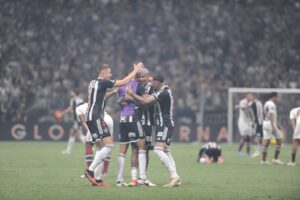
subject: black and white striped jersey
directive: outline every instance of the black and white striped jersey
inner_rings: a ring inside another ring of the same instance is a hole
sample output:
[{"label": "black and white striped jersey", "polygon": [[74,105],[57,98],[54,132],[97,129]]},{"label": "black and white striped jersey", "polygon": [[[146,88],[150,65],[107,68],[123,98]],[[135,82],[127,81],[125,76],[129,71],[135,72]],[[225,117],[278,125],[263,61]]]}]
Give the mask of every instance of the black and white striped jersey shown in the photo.
[{"label": "black and white striped jersey", "polygon": [[97,79],[91,81],[89,85],[88,94],[88,109],[86,114],[86,118],[88,122],[89,121],[95,120],[100,118],[104,118],[104,111],[106,96],[107,89],[113,87],[115,83],[115,80],[109,80],[97,78]]},{"label": "black and white striped jersey", "polygon": [[173,116],[174,104],[174,100],[171,89],[166,85],[162,85],[164,86],[158,91],[156,91],[153,95],[157,102],[154,104],[155,120],[154,118],[156,126],[166,126],[173,127],[174,125]]},{"label": "black and white striped jersey", "polygon": [[[141,120],[140,120],[142,125],[147,125],[149,126],[154,125],[154,106],[144,106],[143,105],[142,110]],[[152,88],[150,81],[149,83],[148,81],[148,83],[145,87],[145,93],[149,95],[152,95],[154,92],[153,86]]]},{"label": "black and white striped jersey", "polygon": [[262,102],[258,100],[254,100],[254,101],[251,106],[253,113],[255,121],[256,124],[258,125],[262,125],[263,121],[263,107]]},{"label": "black and white striped jersey", "polygon": [[79,120],[77,115],[76,114],[76,107],[84,103],[83,99],[78,96],[74,97],[70,100],[70,107],[72,108],[72,112],[74,121],[80,122],[79,121],[81,120]]}]

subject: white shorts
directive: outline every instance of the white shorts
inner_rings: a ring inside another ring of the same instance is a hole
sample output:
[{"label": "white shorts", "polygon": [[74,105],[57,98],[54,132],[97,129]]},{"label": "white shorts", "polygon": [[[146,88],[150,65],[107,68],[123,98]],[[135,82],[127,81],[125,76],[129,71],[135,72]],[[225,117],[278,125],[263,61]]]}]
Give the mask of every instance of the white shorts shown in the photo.
[{"label": "white shorts", "polygon": [[93,141],[90,131],[87,131],[85,138],[86,142],[92,142]]},{"label": "white shorts", "polygon": [[241,121],[238,121],[238,128],[241,136],[252,136],[252,129],[251,124],[245,123]]},{"label": "white shorts", "polygon": [[300,139],[300,122],[296,124],[296,126],[295,130],[293,134],[293,139]]},{"label": "white shorts", "polygon": [[[110,132],[111,136],[113,136],[113,120],[111,116],[105,112],[104,116],[104,120],[108,127]],[[85,138],[86,142],[92,142],[93,140],[92,141],[92,136],[90,132],[91,131],[87,131]]]},{"label": "white shorts", "polygon": [[264,121],[263,124],[263,139],[265,140],[269,140],[273,138],[274,136],[276,139],[280,139],[282,138],[279,130],[276,125],[276,127],[275,127],[277,131],[273,132],[272,129],[271,122],[269,121]]},{"label": "white shorts", "polygon": [[111,116],[105,112],[104,116],[104,120],[107,125],[112,136],[113,136],[113,120]]}]

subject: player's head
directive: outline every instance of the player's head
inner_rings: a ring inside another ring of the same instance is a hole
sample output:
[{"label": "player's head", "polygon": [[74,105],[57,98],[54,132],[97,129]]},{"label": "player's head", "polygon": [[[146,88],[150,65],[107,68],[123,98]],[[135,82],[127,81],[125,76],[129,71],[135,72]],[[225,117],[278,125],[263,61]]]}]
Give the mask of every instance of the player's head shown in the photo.
[{"label": "player's head", "polygon": [[254,98],[253,94],[249,92],[247,93],[246,93],[245,97],[247,100],[248,101],[252,101]]},{"label": "player's head", "polygon": [[151,83],[152,87],[156,90],[160,89],[164,82],[164,78],[161,74],[157,74],[153,76],[153,79]]},{"label": "player's head", "polygon": [[271,92],[269,98],[270,99],[274,101],[278,101],[277,100],[278,93],[276,92]]},{"label": "player's head", "polygon": [[252,94],[253,96],[253,100],[257,99],[257,94]]},{"label": "player's head", "polygon": [[69,93],[71,97],[75,97],[79,95],[79,90],[77,89],[71,89],[69,92]]},{"label": "player's head", "polygon": [[101,78],[106,79],[110,79],[112,75],[111,69],[110,65],[106,64],[102,64],[98,66],[97,71],[98,69],[98,74]]},{"label": "player's head", "polygon": [[148,69],[144,68],[142,68],[138,73],[137,75],[140,82],[141,81],[143,83],[147,83],[149,81],[149,77],[150,73]]}]

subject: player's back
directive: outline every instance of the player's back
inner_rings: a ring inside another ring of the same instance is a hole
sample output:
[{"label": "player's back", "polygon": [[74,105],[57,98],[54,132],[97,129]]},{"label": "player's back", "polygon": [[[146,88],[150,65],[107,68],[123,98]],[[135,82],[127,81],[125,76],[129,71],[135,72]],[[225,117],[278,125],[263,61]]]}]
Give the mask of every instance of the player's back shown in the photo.
[{"label": "player's back", "polygon": [[173,116],[174,106],[174,100],[171,89],[166,85],[164,85],[160,90],[154,93],[154,96],[157,100],[158,101],[154,106],[156,118],[156,125],[163,126],[174,126]]},{"label": "player's back", "polygon": [[91,81],[89,85],[88,96],[88,110],[86,114],[87,121],[94,120],[95,120],[101,117],[103,118],[104,116],[104,110],[106,98],[106,93],[108,88],[112,88],[115,82],[115,81],[97,78],[97,79]]},{"label": "player's back", "polygon": [[261,125],[264,119],[264,110],[262,102],[256,99],[255,99],[252,104],[251,106],[252,108],[255,120],[256,123],[260,125]]},{"label": "player's back", "polygon": [[207,149],[211,149],[215,148],[216,149],[220,149],[220,146],[215,142],[209,142],[203,145],[203,147]]}]

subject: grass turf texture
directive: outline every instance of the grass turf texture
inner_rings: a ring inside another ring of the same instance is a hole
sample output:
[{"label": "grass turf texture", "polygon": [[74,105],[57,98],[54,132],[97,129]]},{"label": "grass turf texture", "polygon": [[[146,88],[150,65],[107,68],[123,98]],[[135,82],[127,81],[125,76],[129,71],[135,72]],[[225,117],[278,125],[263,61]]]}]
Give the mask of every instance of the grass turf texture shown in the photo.
[{"label": "grass turf texture", "polygon": [[[153,152],[149,153],[151,158],[148,174],[150,180],[159,186],[154,188],[142,187],[127,187],[119,188],[115,186],[115,180],[117,168],[117,161],[118,145],[116,144],[111,161],[109,171],[109,176],[103,180],[113,184],[111,188],[103,187],[92,187],[88,181],[84,178],[80,178],[85,168],[84,153],[84,145],[80,143],[76,143],[72,154],[68,156],[61,154],[61,150],[66,147],[66,142],[0,142],[0,200],[33,200],[37,199],[48,200],[52,200],[70,199],[74,200],[91,199],[101,199],[105,200],[114,199],[141,199],[145,200],[150,199],[174,199],[186,200],[197,199],[288,199],[294,200],[300,199],[300,163],[295,167],[273,165],[267,166],[261,166],[259,158],[236,157],[236,152],[237,146],[222,145],[223,155],[225,162],[221,165],[212,164],[210,165],[201,165],[195,162],[196,156],[199,149],[199,145],[187,144],[172,144],[172,151],[183,186],[176,188],[163,188],[162,185],[167,183],[169,179],[168,171],[160,164],[159,160]],[[290,158],[290,146],[285,145],[282,150],[280,158],[286,163]],[[130,156],[127,156],[126,163],[125,178],[126,182],[130,180],[130,167],[129,160]],[[269,149],[269,160],[272,159],[274,146]],[[298,155],[298,164],[300,159]]]}]

